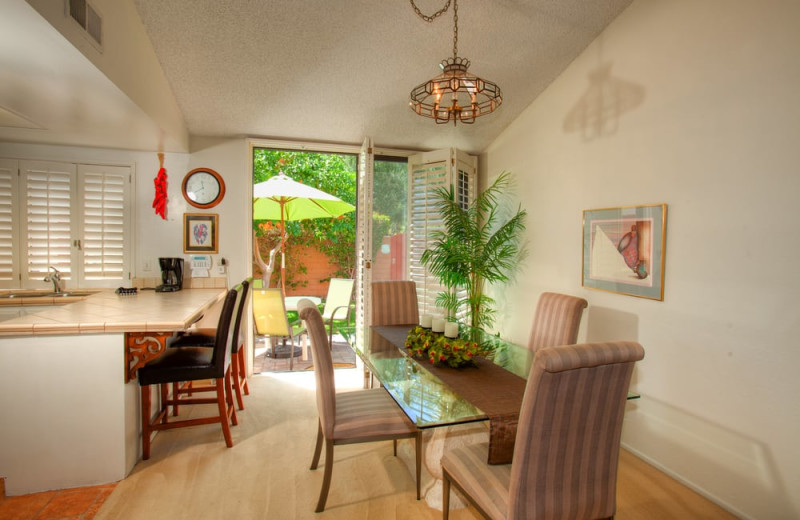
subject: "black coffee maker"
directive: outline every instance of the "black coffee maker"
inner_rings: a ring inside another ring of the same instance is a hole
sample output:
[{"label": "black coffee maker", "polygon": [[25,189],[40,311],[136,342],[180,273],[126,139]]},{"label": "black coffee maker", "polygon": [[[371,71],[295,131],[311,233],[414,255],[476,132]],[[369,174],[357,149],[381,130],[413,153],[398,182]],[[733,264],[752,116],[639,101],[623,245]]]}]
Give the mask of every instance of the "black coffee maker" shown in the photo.
[{"label": "black coffee maker", "polygon": [[180,258],[159,258],[159,262],[162,275],[162,284],[156,287],[156,292],[169,292],[178,291],[182,289],[184,259]]}]

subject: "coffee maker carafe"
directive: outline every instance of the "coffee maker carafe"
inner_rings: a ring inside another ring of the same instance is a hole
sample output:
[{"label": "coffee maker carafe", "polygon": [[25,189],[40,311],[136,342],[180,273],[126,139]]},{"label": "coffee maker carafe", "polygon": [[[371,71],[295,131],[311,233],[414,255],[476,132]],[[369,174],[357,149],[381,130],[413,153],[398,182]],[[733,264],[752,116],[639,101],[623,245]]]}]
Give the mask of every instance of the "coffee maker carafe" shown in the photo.
[{"label": "coffee maker carafe", "polygon": [[156,286],[156,292],[170,292],[182,290],[183,272],[183,268],[184,260],[181,258],[159,258],[159,262],[162,275],[162,285]]}]

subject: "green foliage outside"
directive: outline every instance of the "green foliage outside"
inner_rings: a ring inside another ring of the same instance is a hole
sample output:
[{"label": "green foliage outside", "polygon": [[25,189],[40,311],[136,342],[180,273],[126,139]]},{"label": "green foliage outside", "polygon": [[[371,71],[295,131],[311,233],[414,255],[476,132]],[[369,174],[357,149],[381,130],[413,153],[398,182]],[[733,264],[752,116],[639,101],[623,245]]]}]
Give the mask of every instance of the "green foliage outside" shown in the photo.
[{"label": "green foliage outside", "polygon": [[[356,156],[260,149],[255,149],[254,154],[254,184],[264,181],[282,172],[294,180],[329,193],[351,204],[356,205]],[[312,246],[324,253],[338,269],[330,277],[352,278],[355,270],[355,212],[350,212],[338,218],[286,222],[287,242],[287,287],[296,288],[302,284],[298,276],[308,272],[301,258],[291,257],[292,245]],[[262,257],[266,257],[269,249],[279,243],[280,233],[276,222],[254,220],[253,225],[258,237],[266,237],[267,248],[261,247]],[[278,263],[272,277],[279,274]]]},{"label": "green foliage outside", "polygon": [[[430,234],[433,240],[430,248],[424,251],[421,261],[447,290],[437,295],[436,304],[447,310],[449,316],[456,316],[458,310],[467,307],[472,329],[490,327],[494,322],[494,300],[483,293],[484,282],[492,284],[508,282],[510,273],[518,266],[519,257],[522,252],[519,241],[522,232],[525,228],[526,211],[520,208],[508,219],[504,219],[503,192],[510,186],[510,173],[504,172],[464,210],[456,200],[452,186],[436,190],[437,208],[443,218],[444,229]],[[466,297],[459,298],[458,294],[460,290],[466,291]]]},{"label": "green foliage outside", "polygon": [[[329,193],[355,206],[357,197],[356,186],[357,156],[347,155],[261,149],[255,149],[254,154],[254,185],[282,172],[294,180]],[[287,288],[296,288],[304,284],[298,278],[308,272],[301,259],[291,255],[292,246],[311,246],[325,254],[338,269],[330,277],[354,278],[355,268],[355,246],[356,212],[352,212],[335,219],[321,219],[287,222]],[[384,236],[404,232],[406,217],[407,168],[405,162],[384,161],[376,160],[374,166],[375,185],[379,186],[373,198],[373,258]],[[253,225],[261,245],[260,250],[266,262],[269,250],[279,244],[280,236],[279,223],[255,220]],[[273,283],[279,275],[279,263],[273,275]]]}]

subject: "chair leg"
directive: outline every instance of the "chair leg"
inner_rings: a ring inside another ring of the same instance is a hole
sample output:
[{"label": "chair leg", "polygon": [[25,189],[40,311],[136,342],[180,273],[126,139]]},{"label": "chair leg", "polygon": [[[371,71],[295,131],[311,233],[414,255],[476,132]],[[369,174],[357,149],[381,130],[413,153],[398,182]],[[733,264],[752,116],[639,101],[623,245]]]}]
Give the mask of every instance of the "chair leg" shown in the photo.
[{"label": "chair leg", "polygon": [[238,420],[234,404],[234,398],[231,379],[232,379],[232,370],[230,366],[223,377],[226,399],[225,399],[227,406],[226,411],[226,424],[229,418],[230,420],[230,424],[234,425],[238,425]]},{"label": "chair leg", "polygon": [[442,503],[443,511],[443,520],[448,520],[449,516],[450,487],[450,482],[449,477],[446,472],[443,475]]},{"label": "chair leg", "polygon": [[333,443],[331,440],[325,439],[326,455],[323,482],[318,503],[315,512],[322,512],[324,509],[331,482],[333,462]]},{"label": "chair leg", "polygon": [[179,396],[179,388],[180,386],[178,382],[172,382],[172,389],[173,397],[176,401],[173,405],[173,409],[172,416],[178,416],[179,412],[179,406],[177,403],[177,400]]},{"label": "chair leg", "polygon": [[240,377],[242,381],[242,386],[244,395],[249,395],[249,388],[247,378],[247,368],[244,348],[241,345],[236,355],[239,357],[239,363]]},{"label": "chair leg", "polygon": [[393,439],[393,454],[396,458],[397,454],[397,439]]},{"label": "chair leg", "polygon": [[422,454],[422,431],[417,431],[415,442],[416,484],[417,500],[421,500],[421,476]]},{"label": "chair leg", "polygon": [[244,410],[243,398],[240,380],[240,375],[239,358],[238,353],[232,355],[231,362],[232,377],[233,389],[235,392],[237,402],[239,410]]},{"label": "chair leg", "polygon": [[321,424],[320,422],[318,425],[318,433],[316,443],[315,450],[310,469],[315,470],[318,466],[322,446],[323,436]]},{"label": "chair leg", "polygon": [[223,433],[227,447],[232,447],[233,445],[230,429],[228,422],[227,407],[225,392],[225,385],[224,378],[216,378],[217,400],[220,417],[220,422],[222,427]]},{"label": "chair leg", "polygon": [[150,457],[150,440],[151,434],[150,425],[151,403],[151,390],[149,386],[141,386],[141,405],[142,419],[141,423],[142,429],[142,442],[143,460],[148,460]]}]

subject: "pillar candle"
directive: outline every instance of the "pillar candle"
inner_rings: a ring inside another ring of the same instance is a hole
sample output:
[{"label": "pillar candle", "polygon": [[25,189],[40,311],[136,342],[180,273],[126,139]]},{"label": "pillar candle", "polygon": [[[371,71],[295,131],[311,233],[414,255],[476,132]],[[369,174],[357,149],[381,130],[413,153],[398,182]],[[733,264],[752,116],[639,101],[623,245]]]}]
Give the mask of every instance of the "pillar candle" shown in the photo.
[{"label": "pillar candle", "polygon": [[432,320],[432,330],[435,332],[443,332],[444,330],[445,324],[445,320],[441,318],[437,318]]},{"label": "pillar candle", "polygon": [[456,338],[458,335],[458,331],[459,327],[457,322],[446,322],[444,328],[444,336],[451,338]]},{"label": "pillar candle", "polygon": [[432,316],[428,314],[420,316],[420,326],[424,328],[431,328],[432,324]]}]

